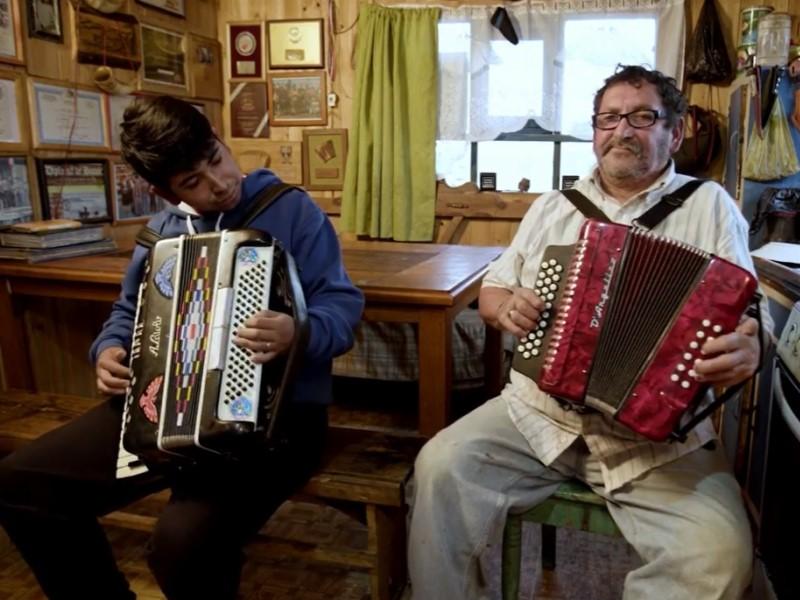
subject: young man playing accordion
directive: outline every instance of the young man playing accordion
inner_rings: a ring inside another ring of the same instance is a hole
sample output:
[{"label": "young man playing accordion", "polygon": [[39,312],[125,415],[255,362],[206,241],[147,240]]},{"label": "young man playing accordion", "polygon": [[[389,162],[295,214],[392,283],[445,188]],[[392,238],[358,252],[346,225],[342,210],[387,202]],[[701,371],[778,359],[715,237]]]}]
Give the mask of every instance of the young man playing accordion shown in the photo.
[{"label": "young man playing accordion", "polygon": [[[248,227],[265,232],[280,242],[296,261],[307,307],[309,332],[305,354],[281,419],[282,443],[272,448],[262,446],[237,459],[167,465],[130,477],[116,478],[116,464],[125,392],[131,377],[127,363],[140,283],[149,250],[137,245],[123,282],[122,292],[91,350],[99,390],[111,398],[74,421],[42,437],[0,462],[0,520],[50,599],[99,598],[117,600],[135,597],[117,566],[97,517],[168,486],[173,493],[154,530],[148,561],[166,597],[173,599],[234,599],[237,594],[244,545],[275,509],[312,474],[321,453],[326,429],[333,357],[348,350],[363,307],[363,295],[350,281],[342,265],[337,236],[329,220],[304,191],[296,189],[286,193],[257,216]],[[206,118],[190,104],[170,97],[137,101],[125,110],[121,139],[123,159],[172,204],[147,224],[165,237],[219,230],[237,224],[260,192],[281,182],[269,170],[260,170],[243,177],[228,148],[217,138]],[[296,335],[294,319],[286,314],[265,310],[248,317],[236,333],[236,344],[251,351],[254,363],[266,363],[286,353]]]},{"label": "young man playing accordion", "polygon": [[[413,598],[418,600],[490,598],[482,563],[501,542],[507,512],[525,510],[547,499],[565,479],[578,478],[607,500],[608,509],[627,540],[639,554],[644,564],[627,575],[623,597],[632,600],[735,600],[749,583],[752,556],[750,529],[737,484],[718,445],[712,425],[707,418],[680,443],[655,442],[631,431],[604,413],[570,410],[540,389],[533,380],[512,369],[510,379],[502,393],[435,436],[423,449],[416,461],[409,549]],[[628,225],[692,178],[676,174],[671,156],[682,143],[687,102],[670,77],[636,66],[625,67],[609,78],[595,96],[593,146],[598,165],[575,188],[614,222]],[[480,295],[480,314],[489,324],[522,339],[539,323],[546,304],[533,290],[546,246],[574,244],[586,217],[565,196],[557,191],[542,195],[529,209],[509,249],[491,265]],[[748,248],[748,226],[734,202],[718,184],[706,182],[655,228],[655,232],[690,244],[754,272]],[[700,382],[730,387],[755,373],[759,359],[758,321],[747,317],[734,330],[706,341],[690,375]],[[772,321],[764,314],[764,329],[770,331]]]}]

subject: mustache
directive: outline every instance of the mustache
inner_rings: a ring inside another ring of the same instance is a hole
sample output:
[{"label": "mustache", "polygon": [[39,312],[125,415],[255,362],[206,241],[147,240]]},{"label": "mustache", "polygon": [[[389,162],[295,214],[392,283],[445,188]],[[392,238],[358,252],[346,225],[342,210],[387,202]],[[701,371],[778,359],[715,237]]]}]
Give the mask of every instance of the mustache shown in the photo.
[{"label": "mustache", "polygon": [[642,156],[643,149],[640,143],[632,139],[628,140],[622,139],[611,139],[607,144],[603,146],[602,150],[603,156],[616,147],[625,149],[631,152],[638,157]]}]

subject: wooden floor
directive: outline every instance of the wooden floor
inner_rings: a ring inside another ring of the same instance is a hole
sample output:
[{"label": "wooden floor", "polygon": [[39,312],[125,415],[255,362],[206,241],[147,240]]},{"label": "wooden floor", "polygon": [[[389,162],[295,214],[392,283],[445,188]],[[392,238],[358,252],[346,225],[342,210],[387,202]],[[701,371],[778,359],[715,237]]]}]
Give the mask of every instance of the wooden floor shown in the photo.
[{"label": "wooden floor", "polygon": [[[559,531],[557,551],[558,561],[556,572],[542,577],[537,563],[539,535],[537,526],[526,526],[525,563],[528,567],[523,582],[523,598],[530,598],[535,587],[537,600],[616,600],[620,598],[625,572],[639,563],[635,554],[623,541],[579,532]],[[366,573],[272,556],[258,545],[248,549],[248,561],[244,570],[240,598],[248,600],[369,600],[369,588]],[[310,504],[290,502],[283,506],[266,527],[270,535],[307,542],[323,542],[349,548],[363,547],[366,542],[366,531],[360,524],[332,509]],[[109,527],[108,532],[119,563],[140,600],[163,600],[162,596],[148,570],[145,558],[147,533]],[[44,600],[31,573],[0,529],[0,600]],[[499,590],[499,551],[492,559],[490,574],[493,590]],[[499,592],[492,595],[499,599]]]}]

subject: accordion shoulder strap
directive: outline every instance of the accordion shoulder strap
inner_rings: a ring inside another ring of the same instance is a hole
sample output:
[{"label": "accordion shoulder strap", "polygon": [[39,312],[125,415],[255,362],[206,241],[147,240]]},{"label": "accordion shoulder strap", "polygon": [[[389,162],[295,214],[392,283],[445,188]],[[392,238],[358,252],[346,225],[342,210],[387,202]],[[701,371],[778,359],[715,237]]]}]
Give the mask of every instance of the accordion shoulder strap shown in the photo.
[{"label": "accordion shoulder strap", "polygon": [[639,218],[634,220],[634,224],[647,229],[652,229],[661,222],[676,209],[681,207],[686,200],[707,180],[704,179],[692,179],[676,190],[663,196],[661,200],[654,206],[647,211]]},{"label": "accordion shoulder strap", "polygon": [[603,222],[610,223],[611,221],[600,208],[593,203],[581,192],[573,188],[560,190],[563,195],[587,218],[591,218],[599,220]]},{"label": "accordion shoulder strap", "polygon": [[[246,228],[252,221],[272,204],[287,192],[294,189],[301,189],[296,186],[284,183],[280,183],[263,189],[257,197],[252,201],[250,206],[238,223],[234,224],[233,229]],[[160,232],[147,226],[143,226],[137,234],[136,239],[136,243],[146,248],[150,249],[160,240],[164,237]]]},{"label": "accordion shoulder strap", "polygon": [[[635,225],[648,229],[654,228],[676,209],[683,205],[686,199],[694,193],[706,180],[702,179],[693,179],[671,193],[664,195],[658,203],[647,211],[640,217],[634,220]],[[560,191],[585,217],[607,222],[612,222],[604,213],[583,194],[575,189],[566,189]]]}]

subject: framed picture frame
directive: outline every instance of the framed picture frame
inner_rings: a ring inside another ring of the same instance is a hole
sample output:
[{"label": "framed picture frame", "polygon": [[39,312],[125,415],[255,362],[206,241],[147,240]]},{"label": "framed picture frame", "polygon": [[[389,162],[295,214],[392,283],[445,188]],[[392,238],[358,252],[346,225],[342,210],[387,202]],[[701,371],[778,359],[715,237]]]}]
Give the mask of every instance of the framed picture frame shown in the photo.
[{"label": "framed picture frame", "polygon": [[63,32],[60,0],[24,0],[26,4],[27,12],[28,33],[30,37],[39,38],[60,43],[63,43]]},{"label": "framed picture frame", "polygon": [[303,175],[304,187],[309,190],[342,190],[344,185],[344,178],[347,156],[347,129],[305,129],[303,133]]},{"label": "framed picture frame", "polygon": [[20,73],[12,71],[0,71],[0,150],[13,151],[23,151],[28,149],[29,143],[29,138],[26,134],[28,129],[25,117],[25,97]]},{"label": "framed picture frame", "polygon": [[107,130],[106,105],[104,94],[79,88],[54,85],[34,80],[30,80],[34,127],[34,147],[48,146],[67,149],[77,146],[104,150],[109,149]]},{"label": "framed picture frame", "polygon": [[269,69],[324,68],[324,50],[323,19],[296,19],[294,20],[267,20],[268,47],[269,53]]},{"label": "framed picture frame", "polygon": [[232,22],[227,24],[228,34],[229,78],[234,79],[263,79],[264,67],[264,26],[262,21],[256,22]]},{"label": "framed picture frame", "polygon": [[85,223],[111,221],[111,205],[110,200],[108,163],[105,159],[86,158],[84,159],[36,159],[37,175],[42,203],[42,215],[44,219],[60,218],[75,219]]},{"label": "framed picture frame", "polygon": [[270,114],[270,123],[275,126],[300,126],[327,125],[326,82],[326,71],[304,71],[292,72],[268,73],[268,79]]},{"label": "framed picture frame", "polygon": [[236,160],[243,172],[247,173],[260,168],[267,168],[277,175],[283,182],[293,184],[302,185],[303,181],[301,141],[275,140],[255,140],[247,141],[241,140],[235,145],[234,152]]},{"label": "framed picture frame", "polygon": [[269,138],[267,91],[266,85],[262,82],[231,82],[229,99],[230,115],[230,135],[234,138]]},{"label": "framed picture frame", "polygon": [[77,59],[79,63],[105,65],[136,71],[141,63],[139,43],[138,20],[131,15],[119,13],[107,14],[85,11],[77,11],[76,18]]},{"label": "framed picture frame", "polygon": [[4,226],[19,222],[33,220],[35,215],[33,203],[33,189],[31,185],[28,158],[24,155],[0,155],[0,226]]},{"label": "framed picture frame", "polygon": [[222,53],[219,41],[194,35],[188,35],[189,52],[190,92],[193,96],[212,100],[223,101]]},{"label": "framed picture frame", "polygon": [[160,86],[168,86],[172,88],[187,89],[186,48],[185,34],[176,31],[172,31],[141,23],[140,28],[142,39],[141,43],[142,53],[142,78],[143,88],[148,83]]},{"label": "framed picture frame", "polygon": [[24,64],[21,20],[16,0],[0,0],[0,62],[4,62],[14,64]]},{"label": "framed picture frame", "polygon": [[151,190],[151,185],[134,172],[130,166],[121,161],[114,161],[111,165],[111,177],[114,191],[113,218],[114,222],[144,222],[152,215],[162,210],[168,202]]},{"label": "framed picture frame", "polygon": [[185,18],[186,14],[185,7],[185,0],[136,0],[138,4],[159,10],[160,11],[176,16]]},{"label": "framed picture frame", "polygon": [[108,126],[110,141],[110,147],[113,152],[120,152],[121,148],[120,135],[124,112],[129,105],[136,100],[137,96],[129,95],[107,95],[108,106],[107,110],[108,116]]}]

